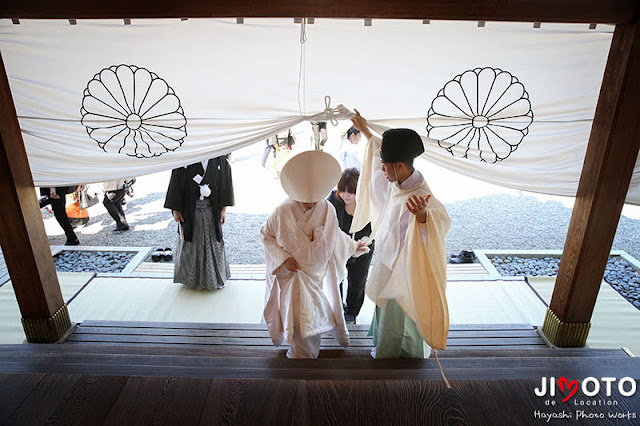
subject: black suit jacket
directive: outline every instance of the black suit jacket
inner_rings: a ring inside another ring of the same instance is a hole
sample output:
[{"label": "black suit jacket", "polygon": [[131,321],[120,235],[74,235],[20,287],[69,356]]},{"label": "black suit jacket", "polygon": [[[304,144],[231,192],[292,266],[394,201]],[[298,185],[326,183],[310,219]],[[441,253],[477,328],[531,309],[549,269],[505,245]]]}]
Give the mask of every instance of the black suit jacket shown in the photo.
[{"label": "black suit jacket", "polygon": [[183,234],[185,241],[192,241],[194,232],[193,225],[195,213],[195,205],[200,196],[200,186],[192,178],[197,175],[203,176],[202,184],[209,184],[211,195],[207,198],[212,208],[214,216],[213,225],[216,231],[217,240],[222,240],[222,228],[220,222],[221,211],[223,207],[234,205],[234,196],[231,169],[225,155],[208,160],[206,174],[200,162],[173,170],[166,196],[164,207],[173,210],[180,211],[184,217]]}]

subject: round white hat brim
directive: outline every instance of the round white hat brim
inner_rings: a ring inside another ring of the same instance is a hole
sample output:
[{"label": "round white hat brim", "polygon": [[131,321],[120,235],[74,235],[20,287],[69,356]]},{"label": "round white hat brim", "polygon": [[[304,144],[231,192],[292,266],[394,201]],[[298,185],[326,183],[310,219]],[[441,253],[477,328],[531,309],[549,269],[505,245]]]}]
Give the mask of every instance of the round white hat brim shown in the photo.
[{"label": "round white hat brim", "polygon": [[329,154],[321,151],[305,151],[291,158],[284,166],[280,174],[281,184],[284,190],[291,199],[301,202],[316,202],[326,197],[337,184],[341,175],[341,169],[339,164],[335,158]]}]

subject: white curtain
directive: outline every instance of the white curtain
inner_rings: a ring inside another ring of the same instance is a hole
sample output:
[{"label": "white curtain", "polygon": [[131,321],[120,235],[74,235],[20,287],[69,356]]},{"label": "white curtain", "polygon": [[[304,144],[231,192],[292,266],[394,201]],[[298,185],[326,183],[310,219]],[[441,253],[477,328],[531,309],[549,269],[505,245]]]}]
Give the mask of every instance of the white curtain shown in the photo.
[{"label": "white curtain", "polygon": [[[244,25],[230,19],[133,20],[130,26],[119,20],[81,20],[74,26],[63,20],[41,21],[21,20],[19,25],[0,19],[0,50],[8,73],[35,184],[54,185],[103,181],[133,175],[141,175],[184,165],[262,141],[303,121],[329,120],[325,113],[325,95],[331,96],[333,109],[338,103],[347,107],[334,110],[336,118],[348,118],[355,107],[380,130],[390,127],[412,127],[425,138],[426,158],[454,171],[503,186],[557,195],[575,195],[614,27],[601,25],[590,31],[587,25],[545,24],[535,30],[530,23],[488,23],[481,29],[473,22],[432,21],[427,26],[418,20],[375,20],[369,28],[360,20],[316,19],[314,24],[294,24],[292,19],[245,19]],[[626,202],[640,205],[640,165],[637,161]]]}]

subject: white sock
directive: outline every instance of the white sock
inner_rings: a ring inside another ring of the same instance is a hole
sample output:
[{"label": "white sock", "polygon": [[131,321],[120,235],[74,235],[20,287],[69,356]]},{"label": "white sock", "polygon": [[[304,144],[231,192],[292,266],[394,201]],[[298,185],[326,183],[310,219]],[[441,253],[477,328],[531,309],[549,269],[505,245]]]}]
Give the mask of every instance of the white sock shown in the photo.
[{"label": "white sock", "polygon": [[423,341],[424,359],[426,359],[430,358],[431,352],[431,347],[424,342]]}]

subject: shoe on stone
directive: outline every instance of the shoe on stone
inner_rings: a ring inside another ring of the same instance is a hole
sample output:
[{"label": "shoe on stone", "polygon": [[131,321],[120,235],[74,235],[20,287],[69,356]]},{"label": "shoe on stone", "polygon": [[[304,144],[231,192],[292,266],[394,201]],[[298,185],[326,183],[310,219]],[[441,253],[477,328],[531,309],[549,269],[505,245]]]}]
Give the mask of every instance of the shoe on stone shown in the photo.
[{"label": "shoe on stone", "polygon": [[114,232],[125,232],[129,230],[130,228],[128,224],[122,224],[124,225],[119,225],[115,228]]},{"label": "shoe on stone", "polygon": [[153,262],[158,262],[162,260],[164,254],[164,250],[162,248],[158,248],[157,250],[152,253],[151,258]]},{"label": "shoe on stone", "polygon": [[169,261],[173,260],[173,252],[171,248],[167,247],[168,248],[165,248],[163,252],[162,259],[165,261]]},{"label": "shoe on stone", "polygon": [[74,240],[67,240],[64,245],[67,246],[76,246],[80,244],[79,239],[77,238]]},{"label": "shoe on stone", "polygon": [[344,314],[344,316],[346,324],[356,324],[356,317],[353,315],[348,314]]},{"label": "shoe on stone", "polygon": [[450,263],[458,264],[463,263],[474,263],[477,258],[474,252],[472,251],[462,250],[458,255],[450,257],[449,262]]}]

